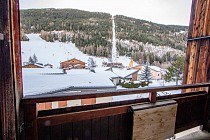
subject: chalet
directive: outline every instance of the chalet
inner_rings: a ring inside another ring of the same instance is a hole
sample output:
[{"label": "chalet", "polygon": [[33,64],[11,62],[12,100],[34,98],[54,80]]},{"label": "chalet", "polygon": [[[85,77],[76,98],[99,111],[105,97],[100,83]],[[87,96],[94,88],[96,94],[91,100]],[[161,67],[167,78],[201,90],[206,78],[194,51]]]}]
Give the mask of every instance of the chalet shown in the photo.
[{"label": "chalet", "polygon": [[116,76],[112,76],[111,79],[114,84],[117,85],[120,83],[120,80],[135,81],[139,80],[138,79],[138,74],[139,70],[132,70],[122,69],[112,68],[110,69],[106,69],[112,71],[115,75]]},{"label": "chalet", "polygon": [[82,61],[75,58],[68,60],[60,63],[60,68],[63,69],[68,69],[66,70],[71,69],[84,69],[85,67],[85,65],[86,63]]},{"label": "chalet", "polygon": [[156,66],[149,66],[152,76],[153,79],[155,80],[159,80],[163,78],[163,75],[165,75],[165,71],[167,71]]},{"label": "chalet", "polygon": [[[159,68],[161,67],[154,66],[149,66],[149,67],[152,77],[153,80],[159,80],[163,79],[164,74],[165,76],[166,70],[164,69]],[[144,68],[144,67],[143,65],[138,73],[138,79],[139,81],[142,72]]]},{"label": "chalet", "polygon": [[25,64],[25,65],[21,67],[24,68],[44,68],[44,66],[36,63],[34,64],[33,64],[27,63],[29,64]]}]

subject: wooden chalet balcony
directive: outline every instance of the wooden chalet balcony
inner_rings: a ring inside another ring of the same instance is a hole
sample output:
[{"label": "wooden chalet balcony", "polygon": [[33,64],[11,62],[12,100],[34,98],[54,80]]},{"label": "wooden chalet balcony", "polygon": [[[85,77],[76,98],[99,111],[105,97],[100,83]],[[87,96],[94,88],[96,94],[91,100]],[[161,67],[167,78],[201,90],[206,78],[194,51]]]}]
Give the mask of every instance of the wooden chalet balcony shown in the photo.
[{"label": "wooden chalet balcony", "polygon": [[[25,138],[28,140],[89,140],[127,140],[132,139],[133,131],[133,112],[130,110],[131,106],[138,105],[149,104],[154,105],[158,102],[173,100],[178,104],[175,121],[175,127],[174,134],[197,126],[203,125],[202,130],[208,130],[208,119],[209,115],[208,110],[210,104],[209,99],[208,91],[204,90],[210,88],[210,83],[202,83],[198,84],[177,86],[157,87],[138,89],[103,92],[70,93],[70,94],[59,92],[61,93],[43,95],[27,96],[22,99],[22,103],[24,108],[24,114]],[[102,97],[123,95],[136,94],[141,94],[144,93],[149,93],[149,98],[144,98],[132,100],[121,101],[106,103],[83,106],[61,108],[57,109],[37,111],[37,104],[46,102],[61,101],[79,99],[84,99]],[[157,92],[176,90],[180,90],[191,89],[192,91],[180,94],[160,96],[157,96]],[[155,125],[157,124],[151,123],[147,125]]]},{"label": "wooden chalet balcony", "polygon": [[[191,11],[187,43],[187,48],[184,73],[183,78],[183,83],[189,85],[162,87],[156,87],[139,89],[112,91],[103,92],[69,93],[60,92],[55,94],[50,94],[30,96],[23,97],[23,90],[21,53],[20,32],[20,21],[19,0],[0,0],[0,75],[0,135],[0,140],[90,140],[125,140],[136,139],[132,136],[139,128],[134,128],[134,116],[135,112],[132,107],[140,108],[139,106],[149,105],[151,107],[156,107],[157,112],[167,106],[165,105],[160,106],[161,103],[170,101],[176,104],[176,114],[174,115],[174,123],[172,135],[197,126],[202,126],[200,129],[210,131],[208,122],[210,117],[210,109],[209,92],[210,83],[204,83],[210,80],[210,4],[210,0],[192,0]],[[37,107],[39,103],[71,100],[124,95],[135,94],[141,94],[144,93],[149,93],[149,97],[139,99],[113,102],[83,106],[60,108],[56,109],[39,111]],[[157,96],[157,92],[172,90],[182,90],[184,93],[173,95]],[[156,130],[145,134],[145,136],[158,136]],[[155,117],[152,122],[143,124],[154,127],[159,126],[154,123],[156,119]],[[165,120],[161,118],[160,126],[164,125]],[[172,114],[169,112],[165,111],[167,117]],[[144,112],[147,108],[141,108]],[[158,112],[153,114],[157,116]]]}]

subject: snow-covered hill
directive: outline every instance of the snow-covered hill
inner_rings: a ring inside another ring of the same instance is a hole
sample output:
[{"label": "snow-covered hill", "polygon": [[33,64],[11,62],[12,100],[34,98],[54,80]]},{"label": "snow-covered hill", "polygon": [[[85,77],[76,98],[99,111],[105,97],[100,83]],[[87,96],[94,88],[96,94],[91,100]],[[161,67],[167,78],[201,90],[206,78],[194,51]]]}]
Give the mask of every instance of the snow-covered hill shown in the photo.
[{"label": "snow-covered hill", "polygon": [[[117,75],[119,76],[120,73],[127,73],[125,68],[124,71],[120,69],[115,73],[110,71],[104,71],[108,68],[102,67],[102,61],[108,61],[106,58],[91,56],[84,54],[76,48],[74,44],[70,43],[52,42],[47,42],[41,39],[38,34],[28,34],[30,41],[21,41],[22,49],[22,62],[28,62],[29,57],[36,54],[39,63],[47,64],[48,63],[52,64],[54,67],[53,69],[49,68],[39,69],[23,69],[23,83],[24,95],[30,95],[46,93],[47,92],[70,87],[85,86],[85,87],[90,86],[98,86],[115,87],[115,85],[111,82],[110,78]],[[89,57],[92,57],[98,66],[95,70],[97,73],[90,73],[90,71],[86,69],[82,70],[72,70],[68,71],[66,75],[62,75],[62,70],[58,69],[61,61],[64,61],[72,58],[76,58],[85,62],[88,62]],[[124,57],[120,56],[117,60],[117,62],[123,63],[124,66],[128,66],[130,59],[129,57]],[[117,96],[112,99],[114,100],[123,100],[132,98],[139,98],[139,95],[132,95],[128,96]],[[162,80],[158,81],[153,81],[149,86],[163,86],[163,82]],[[175,85],[175,82],[171,82],[169,83],[165,83],[164,85]],[[180,91],[170,92],[172,94],[179,93]],[[122,89],[118,85],[117,90]]]},{"label": "snow-covered hill", "polygon": [[[29,39],[29,41],[23,41],[21,42],[22,54],[22,62],[28,62],[30,56],[36,55],[39,63],[47,64],[48,63],[52,64],[54,67],[55,68],[59,68],[60,64],[60,62],[68,60],[74,58],[76,58],[83,61],[87,63],[89,57],[92,57],[98,66],[101,67],[103,61],[107,62],[108,60],[107,58],[91,56],[88,55],[83,53],[75,47],[75,45],[71,43],[53,42],[47,42],[43,40],[39,37],[39,34],[27,34],[27,36]],[[124,66],[128,66],[130,59],[129,57],[120,56],[117,60],[117,62],[123,63]]]}]

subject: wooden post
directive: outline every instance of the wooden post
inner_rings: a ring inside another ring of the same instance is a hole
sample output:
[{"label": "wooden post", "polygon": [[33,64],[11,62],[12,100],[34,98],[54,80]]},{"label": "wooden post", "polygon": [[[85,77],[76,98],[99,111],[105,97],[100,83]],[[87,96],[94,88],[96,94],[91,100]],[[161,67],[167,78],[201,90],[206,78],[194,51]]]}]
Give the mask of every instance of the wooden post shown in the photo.
[{"label": "wooden post", "polygon": [[21,100],[23,97],[23,91],[22,72],[21,51],[20,32],[20,17],[19,4],[19,0],[10,0],[10,4],[11,10],[10,9],[11,15],[11,46],[12,44],[11,53],[12,53],[11,56],[13,68],[13,72],[12,73],[14,78],[13,87],[15,92],[14,93],[15,102],[16,120],[17,138],[18,140],[22,140],[24,136],[24,135],[20,130],[24,120],[23,119],[23,108],[21,105]]},{"label": "wooden post", "polygon": [[2,120],[0,115],[0,140],[4,139],[3,138],[2,130],[1,126],[2,126],[1,120]]},{"label": "wooden post", "polygon": [[25,140],[38,140],[38,134],[37,125],[37,121],[38,111],[37,104],[27,104],[25,105],[24,106],[24,119],[25,135]]},{"label": "wooden post", "polygon": [[210,97],[209,99],[210,95],[209,97],[210,91],[210,87],[208,87],[207,92],[207,97],[205,103],[204,111],[203,124],[200,128],[202,131],[206,131],[210,132],[210,130],[208,122],[210,117],[209,118],[210,113],[209,115],[210,103]]},{"label": "wooden post", "polygon": [[155,103],[157,99],[156,100],[157,94],[157,92],[151,92],[150,94],[149,92],[149,97],[150,103]]},{"label": "wooden post", "polygon": [[22,118],[21,114],[20,105],[20,101],[22,97],[22,86],[21,63],[20,39],[19,22],[19,4],[18,0],[0,0],[0,35],[1,33],[0,42],[0,98],[0,110],[1,120],[0,118],[1,123],[0,123],[2,138],[3,140],[12,139],[22,139],[19,132]]}]

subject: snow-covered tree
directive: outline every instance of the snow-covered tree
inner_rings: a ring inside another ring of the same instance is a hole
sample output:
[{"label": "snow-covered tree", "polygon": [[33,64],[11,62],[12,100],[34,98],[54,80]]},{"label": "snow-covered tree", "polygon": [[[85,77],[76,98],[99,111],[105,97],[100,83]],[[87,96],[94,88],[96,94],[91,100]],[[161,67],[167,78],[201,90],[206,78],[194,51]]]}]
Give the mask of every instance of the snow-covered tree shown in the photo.
[{"label": "snow-covered tree", "polygon": [[176,80],[176,84],[178,84],[178,80],[181,80],[183,75],[184,65],[184,58],[182,57],[178,57],[176,61],[175,60],[169,68],[168,68],[164,79],[165,79],[166,82],[169,82],[174,80],[175,82]]},{"label": "snow-covered tree", "polygon": [[96,67],[96,62],[92,59],[94,58],[89,57],[88,62],[88,69],[93,72],[94,72],[94,68]]},{"label": "snow-covered tree", "polygon": [[36,63],[38,62],[37,56],[34,54],[33,57],[33,62]]},{"label": "snow-covered tree", "polygon": [[34,64],[35,63],[31,56],[30,55],[28,63],[30,64]]},{"label": "snow-covered tree", "polygon": [[143,82],[145,82],[150,83],[152,78],[151,72],[149,66],[148,62],[147,61],[146,65],[143,70],[140,76],[140,80]]}]

